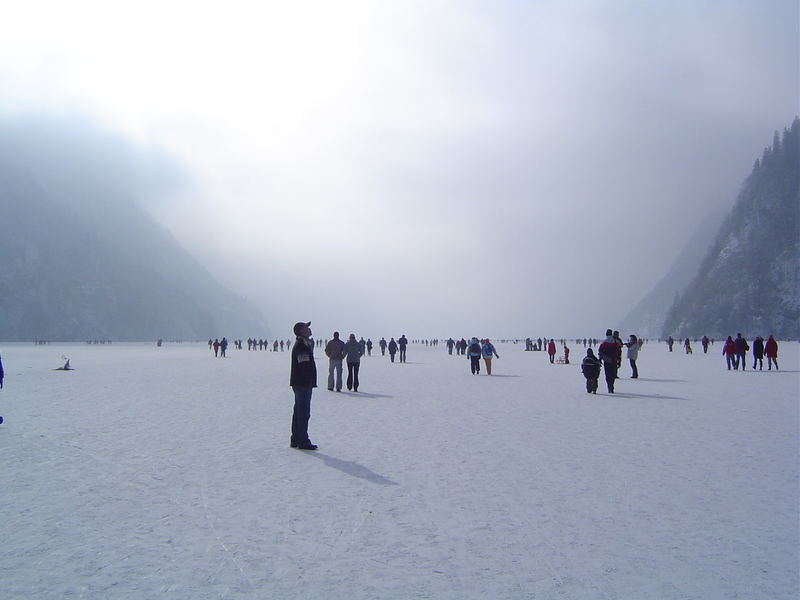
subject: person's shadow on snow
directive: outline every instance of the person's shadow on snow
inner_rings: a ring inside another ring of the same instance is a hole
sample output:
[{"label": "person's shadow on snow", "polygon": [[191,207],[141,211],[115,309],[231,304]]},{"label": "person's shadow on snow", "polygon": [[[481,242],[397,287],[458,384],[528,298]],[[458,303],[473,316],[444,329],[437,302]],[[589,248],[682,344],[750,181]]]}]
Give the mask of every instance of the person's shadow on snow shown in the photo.
[{"label": "person's shadow on snow", "polygon": [[354,392],[342,390],[342,391],[337,393],[347,396],[355,397],[374,398],[392,398],[395,396],[381,394],[377,394],[364,392]]},{"label": "person's shadow on snow", "polygon": [[619,392],[616,392],[612,394],[608,394],[601,392],[596,395],[606,395],[610,397],[621,398],[641,398],[645,399],[668,400],[672,400],[691,401],[687,398],[674,396],[670,396],[658,394],[643,394]]},{"label": "person's shadow on snow", "polygon": [[308,455],[320,459],[328,466],[341,471],[349,475],[382,485],[398,485],[398,483],[372,471],[368,468],[355,462],[342,460],[319,452],[309,452]]}]

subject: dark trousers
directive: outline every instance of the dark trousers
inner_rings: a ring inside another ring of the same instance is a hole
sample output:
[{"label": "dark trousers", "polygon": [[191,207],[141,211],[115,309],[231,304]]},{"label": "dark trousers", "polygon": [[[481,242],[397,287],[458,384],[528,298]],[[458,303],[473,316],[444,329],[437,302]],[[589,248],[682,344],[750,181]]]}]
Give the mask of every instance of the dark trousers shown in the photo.
[{"label": "dark trousers", "polygon": [[636,363],[637,362],[633,359],[629,359],[630,365],[631,365],[632,373],[631,378],[638,378],[638,371]]},{"label": "dark trousers", "polygon": [[359,383],[358,373],[360,365],[360,362],[347,362],[348,372],[347,380],[346,384],[348,390],[354,389],[352,390],[358,391]]},{"label": "dark trousers", "polygon": [[472,374],[480,374],[480,356],[470,356],[471,370]]},{"label": "dark trousers", "polygon": [[741,366],[741,370],[746,370],[746,357],[745,353],[737,353],[736,356],[736,367]]},{"label": "dark trousers", "polygon": [[736,359],[735,355],[727,354],[725,355],[726,359],[727,369],[730,370],[733,365],[734,371],[737,367]]},{"label": "dark trousers", "polygon": [[301,445],[310,443],[307,429],[310,417],[311,408],[312,387],[306,387],[292,386],[295,397],[292,424],[291,442]]},{"label": "dark trousers", "polygon": [[763,358],[756,356],[754,359],[753,370],[755,370],[758,364],[760,370],[764,369],[763,368]]},{"label": "dark trousers", "polygon": [[404,348],[400,348],[399,351],[399,358],[400,362],[406,362],[406,349]]},{"label": "dark trousers", "polygon": [[598,381],[597,377],[591,378],[586,377],[586,388],[588,393],[596,393],[598,386]]},{"label": "dark trousers", "polygon": [[390,356],[391,362],[394,362],[395,356],[396,353],[394,353],[390,351]]},{"label": "dark trousers", "polygon": [[609,394],[614,392],[614,383],[617,376],[617,370],[616,361],[612,360],[613,361],[604,361],[603,364],[605,377],[607,384]]}]

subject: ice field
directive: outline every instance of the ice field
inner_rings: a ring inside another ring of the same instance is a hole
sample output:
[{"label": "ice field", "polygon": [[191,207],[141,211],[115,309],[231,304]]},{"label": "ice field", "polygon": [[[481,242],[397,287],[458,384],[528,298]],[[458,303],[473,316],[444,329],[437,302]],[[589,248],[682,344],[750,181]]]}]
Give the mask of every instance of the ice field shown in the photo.
[{"label": "ice field", "polygon": [[[640,380],[631,380],[625,363],[614,395],[586,393],[578,365],[584,349],[571,343],[573,365],[551,365],[543,352],[524,352],[524,344],[498,344],[493,376],[471,376],[467,358],[448,355],[445,347],[409,346],[407,364],[392,363],[378,351],[362,359],[360,393],[327,391],[327,358],[316,350],[320,386],[314,392],[309,433],[320,450],[309,453],[288,448],[293,395],[288,385],[289,353],[230,351],[228,359],[215,359],[205,344],[114,344],[109,346],[0,344],[6,379],[0,398],[0,457],[0,596],[3,600],[74,599],[369,599],[794,600],[800,596],[798,577],[800,538],[799,438],[800,344],[780,342],[780,372],[726,371],[721,344],[689,356],[651,341],[639,355]],[[75,371],[54,371],[68,355]]]}]

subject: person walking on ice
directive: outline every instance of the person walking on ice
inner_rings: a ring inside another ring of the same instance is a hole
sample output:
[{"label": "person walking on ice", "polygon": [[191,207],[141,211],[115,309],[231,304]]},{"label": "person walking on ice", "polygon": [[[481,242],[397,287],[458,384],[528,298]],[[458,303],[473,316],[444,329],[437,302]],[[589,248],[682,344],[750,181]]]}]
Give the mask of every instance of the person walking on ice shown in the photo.
[{"label": "person walking on ice", "polygon": [[470,365],[472,375],[480,374],[480,360],[482,353],[481,345],[477,338],[472,337],[466,351]]},{"label": "person walking on ice", "polygon": [[767,357],[768,361],[768,370],[771,370],[773,362],[777,371],[778,369],[777,357],[778,351],[778,345],[772,334],[770,335],[765,345],[765,353]]},{"label": "person walking on ice", "polygon": [[582,362],[581,367],[582,372],[586,380],[586,387],[587,393],[592,393],[596,394],[601,367],[600,361],[595,356],[592,348],[588,348],[586,355]]},{"label": "person walking on ice", "polygon": [[492,357],[500,358],[495,348],[488,338],[482,343],[481,349],[482,355],[486,367],[487,375],[492,375]]}]

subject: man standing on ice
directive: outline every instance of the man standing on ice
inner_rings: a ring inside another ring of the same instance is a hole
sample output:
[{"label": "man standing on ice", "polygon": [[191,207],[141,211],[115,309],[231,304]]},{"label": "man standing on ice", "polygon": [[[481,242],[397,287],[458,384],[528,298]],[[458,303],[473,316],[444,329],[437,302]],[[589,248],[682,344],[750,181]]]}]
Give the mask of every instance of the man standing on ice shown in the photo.
[{"label": "man standing on ice", "polygon": [[313,444],[309,438],[307,429],[310,416],[311,399],[313,388],[317,386],[317,376],[315,362],[313,353],[314,343],[312,339],[311,322],[297,322],[292,329],[297,337],[291,353],[290,385],[294,393],[295,400],[293,414],[290,447],[305,450],[316,450],[318,446]]},{"label": "man standing on ice", "polygon": [[336,392],[341,392],[342,386],[342,377],[344,353],[345,342],[340,339],[338,330],[333,333],[333,339],[329,341],[325,348],[325,353],[329,359],[328,390],[333,391],[335,386]]},{"label": "man standing on ice", "polygon": [[401,363],[406,363],[406,350],[408,341],[404,333],[398,340],[397,342],[399,350],[399,359]]},{"label": "man standing on ice", "polygon": [[605,377],[609,393],[614,393],[614,384],[617,374],[618,355],[621,355],[620,348],[617,344],[612,334],[612,330],[608,329],[606,333],[606,339],[600,345],[598,349],[598,357],[603,364]]}]

